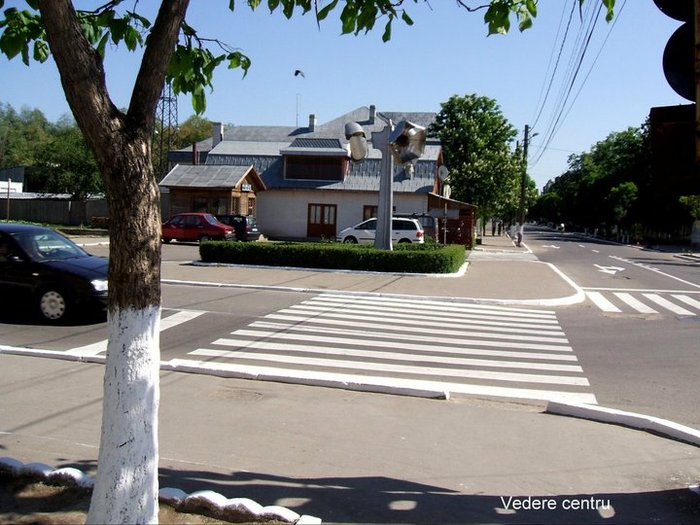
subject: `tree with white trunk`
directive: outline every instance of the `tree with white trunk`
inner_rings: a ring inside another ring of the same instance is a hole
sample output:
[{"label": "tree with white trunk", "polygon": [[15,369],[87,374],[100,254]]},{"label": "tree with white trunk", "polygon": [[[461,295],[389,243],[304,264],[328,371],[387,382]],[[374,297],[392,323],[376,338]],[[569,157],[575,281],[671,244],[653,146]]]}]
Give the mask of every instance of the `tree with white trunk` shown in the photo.
[{"label": "tree with white trunk", "polygon": [[[159,329],[161,309],[160,275],[161,221],[158,185],[151,160],[156,108],[165,82],[171,82],[175,93],[190,93],[197,114],[205,110],[205,88],[211,86],[214,69],[222,64],[247,70],[251,61],[243,54],[216,40],[203,39],[185,20],[190,0],[163,0],[153,22],[137,12],[139,1],[109,0],[89,11],[75,9],[72,0],[25,0],[26,8],[7,8],[0,19],[0,51],[10,59],[19,57],[26,63],[54,58],[66,98],[79,127],[94,154],[104,182],[110,217],[110,246],[108,323],[109,339],[104,380],[103,417],[97,473],[88,519],[92,523],[150,523],[158,520],[158,479]],[[304,12],[313,11],[319,23],[332,12],[339,12],[343,33],[357,33],[372,30],[379,19],[384,23],[383,40],[390,40],[393,21],[413,24],[403,5],[425,0],[267,0],[270,11],[280,9],[288,19],[299,9]],[[125,45],[130,50],[143,47],[143,56],[127,110],[118,110],[108,94],[103,60],[109,43]],[[506,32],[514,15],[521,30],[530,26],[537,10],[537,0],[493,0],[471,7],[468,0],[457,0],[457,5],[470,11],[482,9],[490,33]],[[245,0],[250,8],[256,9],[263,0]],[[601,0],[610,14],[615,0]],[[229,7],[233,12],[235,0],[229,0]]]}]

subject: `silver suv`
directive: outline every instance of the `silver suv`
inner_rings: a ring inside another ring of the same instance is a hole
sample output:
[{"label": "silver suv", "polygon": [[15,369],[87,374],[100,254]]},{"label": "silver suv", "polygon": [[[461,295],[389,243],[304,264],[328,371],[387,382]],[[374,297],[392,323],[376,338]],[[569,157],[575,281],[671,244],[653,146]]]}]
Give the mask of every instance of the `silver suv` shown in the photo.
[{"label": "silver suv", "polygon": [[[392,218],[392,243],[424,243],[424,233],[423,228],[418,220],[410,218]],[[338,235],[338,240],[344,243],[374,243],[375,239],[377,224],[377,218],[371,218],[359,224],[341,231]]]}]

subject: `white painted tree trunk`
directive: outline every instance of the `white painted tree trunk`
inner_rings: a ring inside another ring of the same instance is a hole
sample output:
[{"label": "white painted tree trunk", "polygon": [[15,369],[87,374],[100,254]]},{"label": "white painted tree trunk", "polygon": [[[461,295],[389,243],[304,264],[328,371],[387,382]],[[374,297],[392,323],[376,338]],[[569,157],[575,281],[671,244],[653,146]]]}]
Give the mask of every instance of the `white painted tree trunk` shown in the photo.
[{"label": "white painted tree trunk", "polygon": [[159,344],[160,306],[151,306],[143,309],[122,309],[110,313],[108,321],[109,337],[104,382],[103,416],[98,467],[87,523],[158,523],[158,420],[160,348]]}]

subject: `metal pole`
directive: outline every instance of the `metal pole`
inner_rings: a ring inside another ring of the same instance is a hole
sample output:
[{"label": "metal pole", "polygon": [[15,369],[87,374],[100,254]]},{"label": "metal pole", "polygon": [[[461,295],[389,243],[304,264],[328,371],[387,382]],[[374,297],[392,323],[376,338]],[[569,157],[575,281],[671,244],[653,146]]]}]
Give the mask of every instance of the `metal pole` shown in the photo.
[{"label": "metal pole", "polygon": [[377,226],[374,247],[380,249],[392,250],[392,226],[393,204],[393,157],[389,149],[389,139],[390,135],[393,130],[393,125],[391,122],[380,132],[376,132],[372,133],[372,142],[374,147],[382,151],[382,167],[380,181],[379,195],[377,217]]}]

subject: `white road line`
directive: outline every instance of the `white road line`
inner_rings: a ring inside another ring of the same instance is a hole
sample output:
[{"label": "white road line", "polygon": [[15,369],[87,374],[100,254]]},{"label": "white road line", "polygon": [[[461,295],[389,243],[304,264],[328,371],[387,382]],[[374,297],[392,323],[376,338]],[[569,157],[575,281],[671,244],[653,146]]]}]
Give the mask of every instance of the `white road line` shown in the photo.
[{"label": "white road line", "polygon": [[637,311],[641,313],[645,313],[654,314],[659,312],[643,303],[628,293],[620,292],[615,292],[614,295],[631,307]]},{"label": "white road line", "polygon": [[493,313],[488,315],[472,314],[461,314],[446,312],[435,312],[434,314],[417,309],[397,308],[386,307],[382,305],[329,305],[312,301],[306,301],[290,308],[297,310],[330,312],[339,311],[356,314],[397,315],[405,319],[438,319],[448,322],[479,324],[494,326],[504,326],[516,328],[537,328],[542,330],[561,331],[556,319],[534,320],[503,316],[494,317]]},{"label": "white road line", "polygon": [[[583,373],[582,367],[576,365],[568,365],[532,362],[479,359],[460,356],[445,356],[372,350],[368,350],[349,348],[341,348],[334,346],[313,346],[302,344],[294,344],[287,342],[275,343],[267,341],[258,341],[242,338],[220,338],[211,344],[246,349],[259,349],[295,353],[318,354],[324,357],[332,355],[358,357],[396,361],[402,361],[424,363],[434,363],[450,365],[480,367],[554,371],[574,373]],[[250,354],[242,351],[234,351],[235,357]],[[244,338],[244,334],[234,334]],[[249,353],[254,357],[258,353]],[[334,341],[323,341],[330,343]]]},{"label": "white road line", "polygon": [[[402,350],[426,353],[410,355],[440,354],[458,356],[462,358],[469,355],[487,355],[493,357],[511,357],[523,359],[556,360],[576,361],[576,357],[571,355],[565,355],[568,359],[556,359],[558,356],[552,354],[519,352],[487,351],[490,353],[477,353],[470,349],[459,346],[439,346],[391,341],[366,340],[357,338],[322,336],[307,334],[298,334],[286,332],[278,332],[255,330],[238,330],[230,334],[237,337],[253,338],[257,340],[268,339],[303,342],[314,344],[319,343],[332,344],[351,345],[360,347],[383,348],[394,350],[394,352],[388,353],[385,357],[401,355],[395,350]],[[567,369],[573,370],[580,367],[572,365],[555,365],[564,366],[563,370]],[[314,351],[314,346],[304,346],[309,352]],[[224,338],[216,341],[212,344],[225,344],[218,341],[228,341]]]},{"label": "white road line", "polygon": [[[545,345],[531,345],[512,343],[503,343],[491,341],[472,341],[464,338],[463,333],[461,337],[438,337],[430,335],[391,333],[362,330],[362,331],[324,326],[317,327],[304,325],[280,323],[261,322],[253,322],[249,327],[256,329],[261,328],[279,330],[285,333],[296,332],[322,334],[346,335],[357,339],[363,337],[373,338],[377,340],[388,339],[394,341],[409,341],[414,343],[423,342],[429,344],[458,345],[462,352],[476,355],[529,358],[534,359],[543,359],[567,361],[577,361],[576,355],[571,354],[572,347],[553,347]],[[470,347],[489,346],[501,348],[515,348],[517,351],[495,350],[490,350]],[[544,350],[553,353],[534,353],[522,352],[521,349],[536,350]],[[568,352],[565,354],[558,354],[554,352]]]},{"label": "white road line", "polygon": [[[445,301],[434,301],[430,300],[426,301],[421,300],[419,304],[421,311],[431,310],[451,312],[470,313],[476,312],[494,314],[492,313],[497,312],[519,317],[552,318],[556,316],[556,312],[550,310],[546,310],[522,308],[514,308],[495,305],[475,304],[457,304]],[[417,308],[417,304],[415,300],[406,300],[384,297],[376,297],[366,298],[332,294],[323,294],[313,299],[320,301],[328,301],[339,302],[345,304],[361,304],[410,306],[412,308]]]},{"label": "white road line", "polygon": [[618,313],[622,311],[608,300],[599,292],[586,291],[585,293],[588,298],[593,301],[595,305],[605,312],[614,312]]},{"label": "white road line", "polygon": [[700,284],[697,284],[683,279],[664,272],[658,269],[645,264],[634,262],[630,260],[617,256],[609,256],[610,258],[624,262],[659,274],[696,288],[700,288]]},{"label": "white road line", "polygon": [[686,295],[678,294],[674,294],[673,296],[674,298],[683,302],[688,305],[697,309],[700,310],[700,301],[698,301]]},{"label": "white road line", "polygon": [[285,369],[278,368],[182,359],[174,359],[167,363],[171,369],[183,369],[195,372],[200,370],[226,377],[241,377],[251,379],[285,382],[368,391],[407,393],[422,391],[427,392],[442,392],[482,396],[502,397],[520,399],[555,400],[562,402],[577,403],[598,404],[594,394],[534,389],[527,389],[485,385],[474,385],[414,379],[361,375],[322,371]]},{"label": "white road line", "polygon": [[[160,326],[160,332],[196,318],[205,313],[202,311],[189,311],[183,310],[161,319]],[[65,354],[80,356],[94,356],[107,351],[108,340],[105,339],[91,344],[69,350]]]},{"label": "white road line", "polygon": [[[379,363],[315,358],[305,358],[275,354],[265,354],[253,352],[225,351],[209,349],[198,349],[187,354],[202,357],[213,357],[239,359],[246,359],[279,362],[303,366],[315,366],[362,370],[368,370],[380,372],[399,373],[448,377],[456,377],[488,380],[584,386],[589,386],[588,380],[584,377],[580,377],[485,371],[481,370],[464,370],[456,369]],[[251,345],[253,349],[258,345]]]},{"label": "white road line", "polygon": [[451,324],[424,320],[419,323],[415,321],[396,318],[379,319],[375,316],[362,316],[348,315],[342,312],[324,312],[317,315],[306,314],[290,309],[282,309],[279,313],[266,315],[265,319],[277,319],[302,322],[306,321],[323,322],[337,319],[347,326],[364,326],[372,328],[406,330],[410,331],[417,329],[421,332],[430,331],[437,334],[462,334],[466,337],[478,337],[495,338],[511,340],[559,343],[568,343],[567,337],[524,335],[516,333],[508,333],[482,332],[471,330],[436,330]]},{"label": "white road line", "polygon": [[692,316],[696,314],[690,311],[671,302],[657,294],[649,293],[645,293],[644,296],[650,300],[676,314],[681,315],[688,315]]}]

